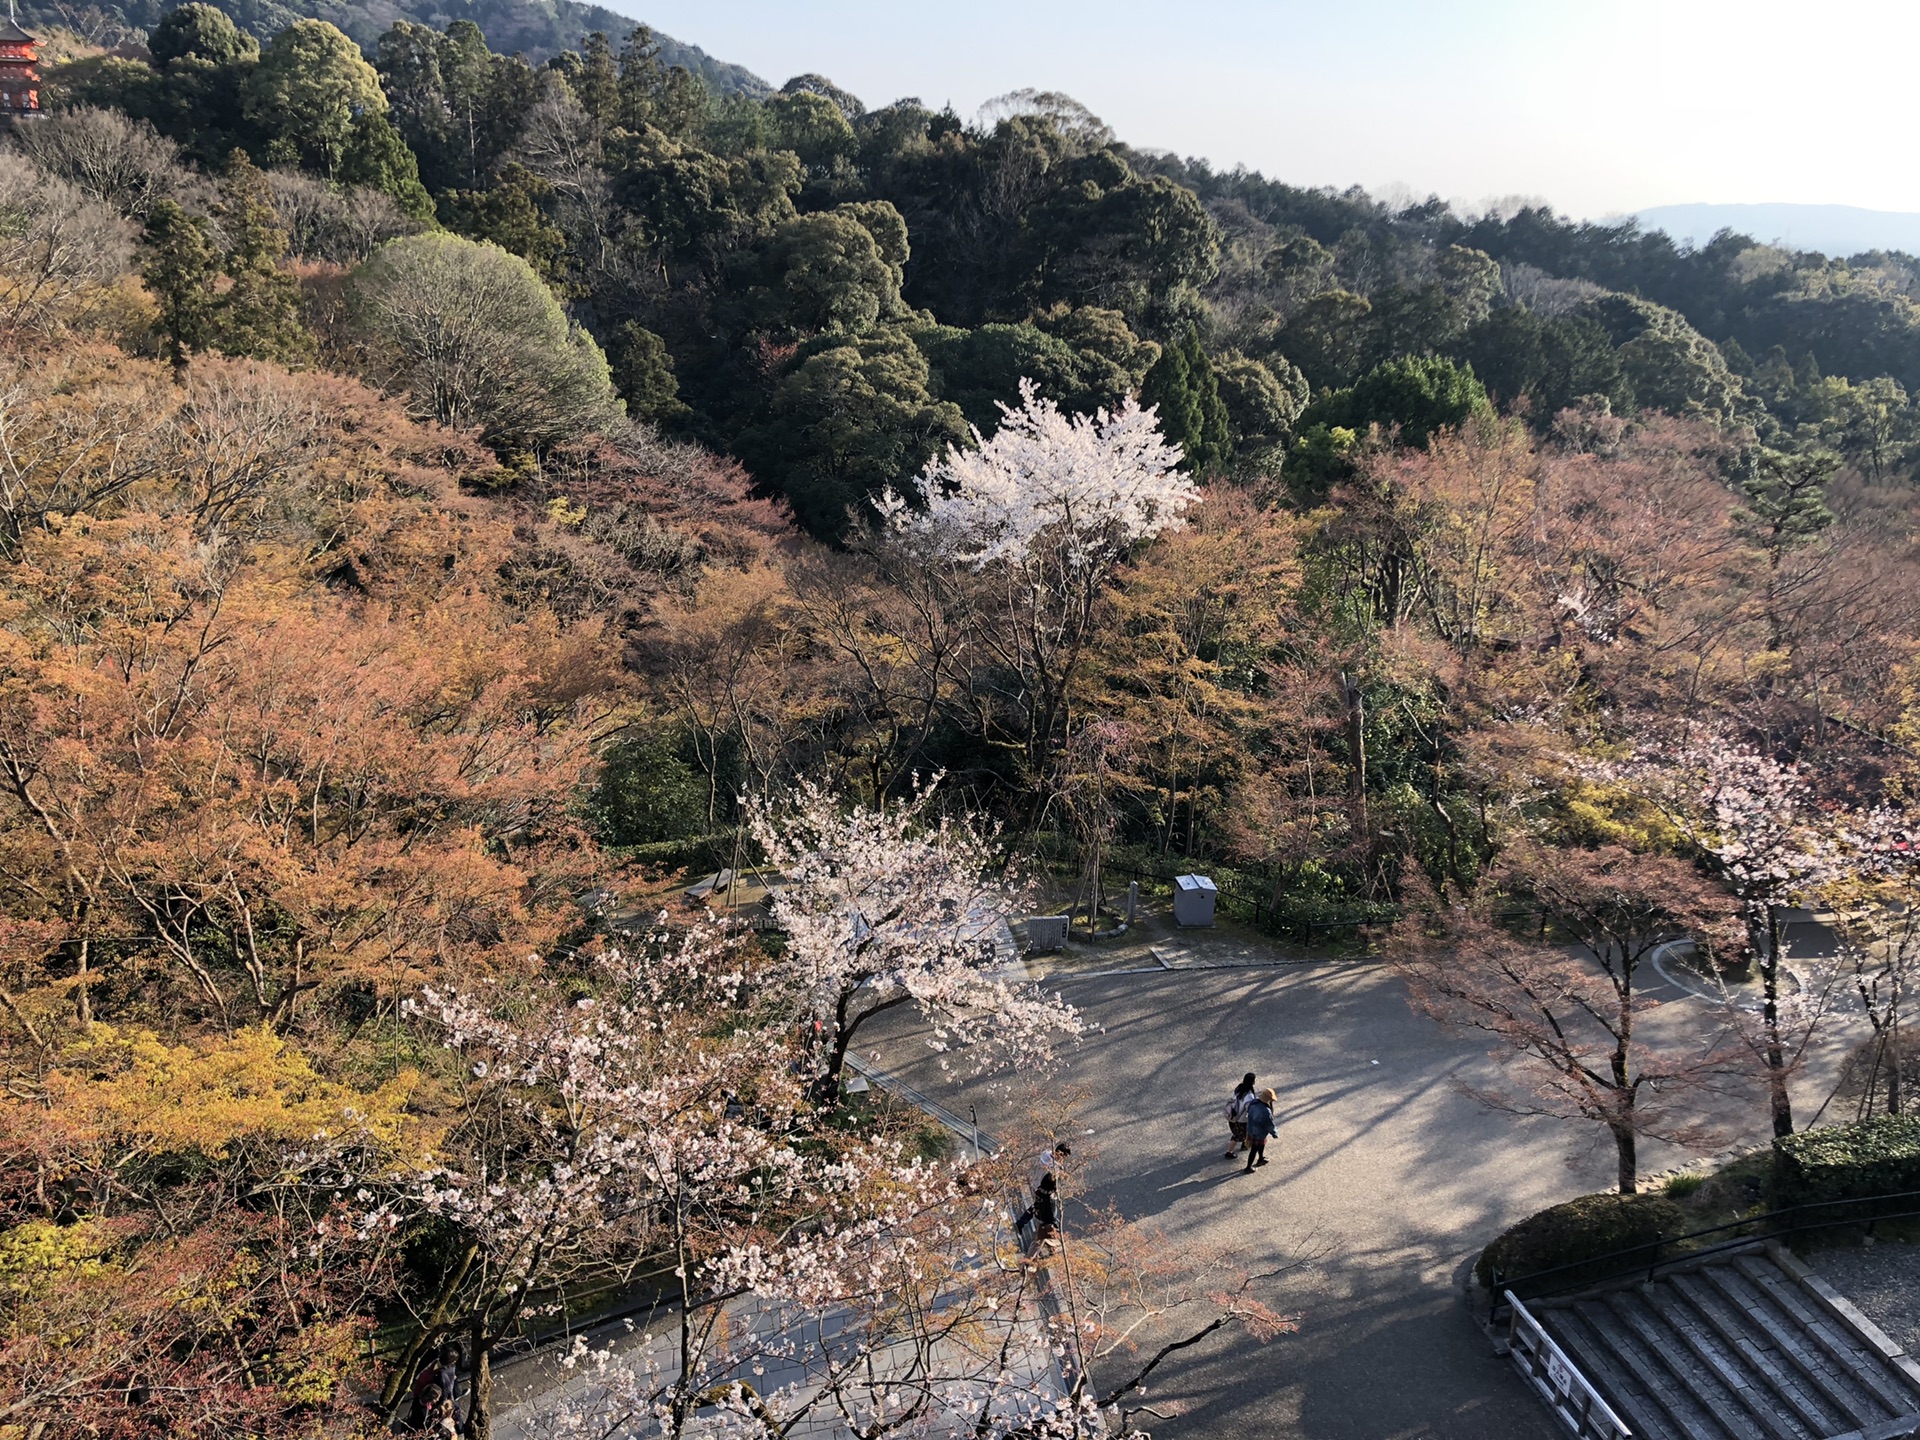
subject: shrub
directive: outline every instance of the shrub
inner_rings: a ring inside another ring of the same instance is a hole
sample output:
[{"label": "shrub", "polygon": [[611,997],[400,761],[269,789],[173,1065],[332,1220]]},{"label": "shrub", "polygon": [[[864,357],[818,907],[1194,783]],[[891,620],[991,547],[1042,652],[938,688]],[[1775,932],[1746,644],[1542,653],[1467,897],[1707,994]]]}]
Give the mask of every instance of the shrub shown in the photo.
[{"label": "shrub", "polygon": [[1774,1203],[1779,1207],[1920,1191],[1920,1115],[1882,1116],[1855,1124],[1818,1129],[1774,1140]]},{"label": "shrub", "polygon": [[1698,1172],[1678,1174],[1668,1179],[1662,1188],[1662,1193],[1671,1199],[1681,1199],[1692,1195],[1699,1191],[1706,1183],[1708,1176]]},{"label": "shrub", "polygon": [[[1592,1259],[1683,1234],[1688,1228],[1685,1212],[1665,1196],[1622,1196],[1611,1192],[1583,1196],[1540,1212],[1516,1224],[1487,1246],[1478,1261],[1477,1276],[1489,1290],[1504,1279],[1523,1277]],[[1610,1266],[1563,1270],[1546,1283],[1554,1290],[1609,1276]]]}]

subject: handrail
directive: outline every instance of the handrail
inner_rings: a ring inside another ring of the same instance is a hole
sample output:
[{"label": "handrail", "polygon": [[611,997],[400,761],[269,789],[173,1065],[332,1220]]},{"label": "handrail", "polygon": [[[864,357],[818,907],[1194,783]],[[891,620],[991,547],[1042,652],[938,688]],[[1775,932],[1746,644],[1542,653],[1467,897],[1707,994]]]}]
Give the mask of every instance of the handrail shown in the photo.
[{"label": "handrail", "polygon": [[1632,1440],[1632,1432],[1525,1305],[1509,1291],[1505,1294],[1513,1315],[1508,1354],[1518,1369],[1581,1440]]},{"label": "handrail", "polygon": [[[1920,1216],[1920,1190],[1838,1200],[1805,1202],[1671,1237],[1666,1237],[1510,1278],[1495,1273],[1494,1288],[1497,1296],[1532,1287],[1541,1280],[1573,1271],[1590,1272],[1560,1290],[1597,1283],[1647,1267],[1649,1276],[1662,1265],[1693,1260],[1755,1239],[1752,1227],[1759,1227],[1759,1235],[1779,1235],[1861,1221],[1834,1217],[1832,1212],[1843,1207],[1877,1205],[1898,1201],[1916,1202],[1905,1210],[1867,1215],[1865,1223]],[[1662,1249],[1734,1230],[1750,1231],[1738,1238],[1660,1259]],[[1537,1299],[1560,1292],[1550,1287],[1529,1297]],[[1651,1258],[1620,1264],[1611,1263],[1645,1255]],[[1805,1218],[1808,1212],[1824,1212],[1820,1219]],[[1783,1225],[1777,1223],[1786,1217],[1802,1217]]]}]

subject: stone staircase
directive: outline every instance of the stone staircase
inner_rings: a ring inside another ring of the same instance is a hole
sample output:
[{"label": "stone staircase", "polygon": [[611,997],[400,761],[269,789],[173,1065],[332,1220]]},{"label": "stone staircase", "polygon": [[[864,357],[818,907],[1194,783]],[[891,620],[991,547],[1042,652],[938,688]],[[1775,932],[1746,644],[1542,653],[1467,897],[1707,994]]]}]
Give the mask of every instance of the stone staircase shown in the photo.
[{"label": "stone staircase", "polygon": [[1920,1366],[1785,1250],[1758,1247],[1664,1272],[1651,1283],[1629,1283],[1528,1305],[1535,1319],[1640,1440],[1901,1440],[1920,1435]]}]

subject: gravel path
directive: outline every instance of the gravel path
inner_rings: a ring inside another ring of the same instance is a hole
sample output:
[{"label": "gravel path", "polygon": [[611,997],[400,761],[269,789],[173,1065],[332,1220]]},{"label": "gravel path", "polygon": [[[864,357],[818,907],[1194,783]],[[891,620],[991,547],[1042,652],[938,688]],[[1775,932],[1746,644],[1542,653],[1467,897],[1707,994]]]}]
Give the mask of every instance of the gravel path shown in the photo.
[{"label": "gravel path", "polygon": [[1804,1257],[1813,1270],[1853,1303],[1910,1355],[1920,1355],[1920,1244],[1885,1242],[1867,1246],[1818,1250]]}]

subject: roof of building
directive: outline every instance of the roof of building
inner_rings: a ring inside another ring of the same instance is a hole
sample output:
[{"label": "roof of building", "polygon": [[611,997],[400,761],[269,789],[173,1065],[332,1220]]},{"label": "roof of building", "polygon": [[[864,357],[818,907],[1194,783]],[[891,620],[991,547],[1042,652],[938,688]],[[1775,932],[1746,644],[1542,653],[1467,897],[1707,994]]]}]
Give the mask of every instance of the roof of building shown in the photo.
[{"label": "roof of building", "polygon": [[0,44],[37,44],[37,38],[24,30],[13,18],[0,19]]}]

